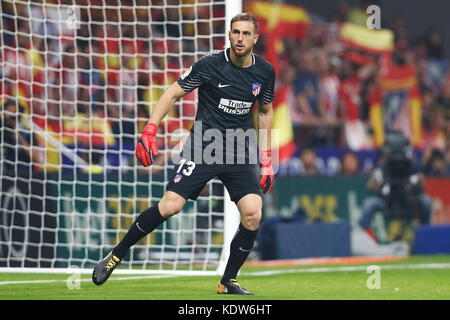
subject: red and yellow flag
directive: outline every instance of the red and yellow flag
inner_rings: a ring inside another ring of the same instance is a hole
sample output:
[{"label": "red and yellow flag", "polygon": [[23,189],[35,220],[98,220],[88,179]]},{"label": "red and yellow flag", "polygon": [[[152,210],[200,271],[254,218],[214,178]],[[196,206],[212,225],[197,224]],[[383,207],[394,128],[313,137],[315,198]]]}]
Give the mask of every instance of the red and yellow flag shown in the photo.
[{"label": "red and yellow flag", "polygon": [[308,13],[303,7],[280,3],[276,3],[261,1],[251,1],[246,4],[245,10],[252,13],[258,20],[259,26],[259,32],[263,34],[276,30],[280,37],[291,37],[301,39],[306,38],[308,27],[310,20]]},{"label": "red and yellow flag", "polygon": [[373,138],[375,146],[380,146],[384,144],[385,130],[395,130],[402,131],[405,135],[409,137],[410,141],[413,146],[420,147],[422,140],[422,124],[421,119],[422,105],[420,93],[417,82],[417,76],[414,67],[410,65],[405,65],[401,66],[393,64],[390,56],[384,56],[382,66],[377,85],[370,98],[371,103],[369,113],[370,121],[373,131]]},{"label": "red and yellow flag", "polygon": [[351,23],[345,23],[341,26],[339,36],[340,40],[345,46],[345,58],[359,64],[366,64],[374,61],[374,57],[392,52],[394,44],[394,36],[392,31],[387,29],[371,30],[363,26]]},{"label": "red and yellow flag", "polygon": [[291,89],[289,86],[285,85],[278,89],[275,94],[275,98],[273,102],[273,129],[275,129],[271,137],[272,150],[278,149],[279,161],[281,163],[291,158],[296,148],[294,141],[293,128],[290,114],[290,110],[288,102]]},{"label": "red and yellow flag", "polygon": [[380,54],[392,51],[393,49],[393,44],[394,36],[392,31],[387,29],[371,30],[365,27],[351,23],[345,23],[341,26],[340,33],[340,38],[342,42],[351,47],[377,54]]},{"label": "red and yellow flag", "polygon": [[274,67],[277,74],[279,70],[279,57],[283,51],[282,38],[304,39],[307,34],[310,21],[309,15],[303,7],[280,3],[275,3],[263,1],[250,1],[245,6],[245,11],[252,13],[257,18],[259,25],[259,33],[266,38],[266,58]]}]

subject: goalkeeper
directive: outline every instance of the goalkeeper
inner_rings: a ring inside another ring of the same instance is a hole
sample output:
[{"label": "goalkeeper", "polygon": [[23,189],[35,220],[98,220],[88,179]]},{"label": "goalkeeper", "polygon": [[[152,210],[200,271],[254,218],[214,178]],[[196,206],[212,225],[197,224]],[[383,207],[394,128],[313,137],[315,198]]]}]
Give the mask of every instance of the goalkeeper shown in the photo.
[{"label": "goalkeeper", "polygon": [[[138,142],[135,153],[138,160],[146,167],[152,164],[154,157],[158,156],[158,148],[155,137],[160,123],[178,99],[199,87],[199,100],[195,123],[201,123],[201,129],[195,128],[191,129],[190,140],[195,139],[204,134],[205,130],[210,129],[224,133],[229,129],[241,130],[245,132],[251,128],[251,110],[254,103],[258,100],[257,124],[259,129],[270,130],[272,126],[275,73],[271,64],[253,54],[253,47],[259,38],[257,21],[251,14],[243,13],[232,18],[229,32],[230,48],[220,51],[215,51],[197,61],[161,96]],[[198,151],[195,146],[191,150],[194,157],[187,156],[184,148],[181,160],[174,175],[170,180],[163,196],[158,204],[142,212],[121,241],[93,270],[92,281],[99,286],[105,282],[133,245],[173,215],[181,211],[188,199],[196,200],[199,194],[208,181],[216,177],[222,181],[239,210],[241,218],[241,222],[231,243],[229,259],[222,277],[218,284],[217,294],[253,294],[240,286],[236,279],[239,270],[244,263],[253,247],[261,217],[262,203],[261,192],[266,193],[271,189],[274,181],[270,150],[270,133],[263,138],[259,138],[259,163],[247,161],[243,164],[229,162],[229,153],[233,152],[233,159],[240,156],[234,149],[234,143],[232,150],[225,149],[226,162],[207,164],[196,160],[196,153],[205,151],[206,146],[203,138]],[[245,143],[246,159],[257,153],[250,150],[256,150],[256,143]]]}]

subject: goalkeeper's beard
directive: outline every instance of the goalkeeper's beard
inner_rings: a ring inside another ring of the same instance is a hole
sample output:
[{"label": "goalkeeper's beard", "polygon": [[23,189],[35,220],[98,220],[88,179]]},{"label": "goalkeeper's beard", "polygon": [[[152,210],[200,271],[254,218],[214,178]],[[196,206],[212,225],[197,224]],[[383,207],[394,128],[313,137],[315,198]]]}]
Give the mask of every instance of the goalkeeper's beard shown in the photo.
[{"label": "goalkeeper's beard", "polygon": [[252,53],[253,47],[250,47],[248,48],[244,46],[244,50],[240,51],[237,49],[237,45],[235,44],[231,44],[231,49],[232,49],[235,56],[241,58],[246,56]]}]

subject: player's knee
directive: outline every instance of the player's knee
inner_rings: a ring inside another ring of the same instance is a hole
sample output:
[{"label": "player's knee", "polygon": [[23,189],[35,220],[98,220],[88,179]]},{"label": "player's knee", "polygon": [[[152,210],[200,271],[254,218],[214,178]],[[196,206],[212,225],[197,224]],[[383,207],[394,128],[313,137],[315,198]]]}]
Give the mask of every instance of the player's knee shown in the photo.
[{"label": "player's knee", "polygon": [[161,216],[167,219],[181,211],[183,207],[176,203],[159,202],[159,209]]},{"label": "player's knee", "polygon": [[241,217],[241,222],[243,226],[247,229],[254,231],[258,229],[260,222],[262,214],[262,200],[260,196],[255,194],[248,194],[240,199],[237,204]]},{"label": "player's knee", "polygon": [[255,209],[254,210],[250,210],[244,213],[241,222],[245,228],[246,228],[253,231],[258,229],[261,219],[261,210]]},{"label": "player's knee", "polygon": [[169,196],[165,195],[158,204],[159,211],[162,217],[166,218],[166,219],[180,212],[183,208],[186,201],[180,196]]}]

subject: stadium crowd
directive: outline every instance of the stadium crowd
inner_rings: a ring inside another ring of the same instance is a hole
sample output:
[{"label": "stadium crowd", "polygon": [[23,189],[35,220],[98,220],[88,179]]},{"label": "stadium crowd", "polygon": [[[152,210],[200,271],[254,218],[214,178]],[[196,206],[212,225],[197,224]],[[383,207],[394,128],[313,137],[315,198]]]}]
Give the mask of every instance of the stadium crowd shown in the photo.
[{"label": "stadium crowd", "polygon": [[[182,10],[162,4],[177,4],[179,1],[152,1],[151,10],[142,9],[150,2],[146,0],[129,1],[135,5],[134,10],[127,11],[127,1],[122,1],[120,9],[109,8],[106,12],[93,8],[81,11],[81,23],[79,29],[54,22],[61,20],[55,7],[42,5],[56,2],[40,0],[30,5],[2,2],[2,38],[0,88],[2,100],[2,119],[8,116],[30,116],[37,129],[32,137],[14,139],[13,135],[3,135],[1,143],[26,147],[37,144],[36,151],[28,153],[36,169],[58,170],[64,161],[59,145],[47,137],[56,137],[60,144],[78,149],[80,157],[89,164],[99,165],[108,161],[111,166],[121,166],[124,153],[131,162],[136,135],[142,130],[154,105],[166,86],[172,82],[201,55],[224,46],[224,5],[184,6]],[[290,156],[301,160],[304,174],[320,174],[316,167],[316,148],[341,148],[346,150],[340,158],[340,173],[357,174],[362,172],[358,151],[380,149],[378,124],[405,131],[418,152],[424,173],[433,176],[450,175],[450,79],[441,30],[430,27],[420,39],[410,39],[404,19],[399,16],[386,23],[394,35],[393,48],[389,55],[349,51],[338,32],[345,22],[365,26],[367,16],[364,6],[352,7],[342,0],[327,18],[309,14],[307,33],[300,40],[287,37],[282,40],[278,60],[279,67],[277,86],[289,88],[287,98],[291,120],[295,150]],[[181,107],[173,113],[162,129],[171,132],[180,128],[189,128],[195,114],[195,92],[184,99]],[[392,67],[405,72],[392,78],[408,85],[408,90],[394,90],[377,101],[380,82],[390,83],[383,72]],[[272,40],[263,33],[256,53],[265,57]],[[390,111],[377,119],[376,103],[394,103]],[[6,106],[14,100],[24,113],[8,113]],[[417,98],[419,118],[411,116],[411,106]],[[20,132],[29,134],[30,124],[23,119],[17,119],[24,127]],[[160,170],[164,160],[162,156],[153,170]],[[161,145],[174,145],[169,139],[162,138]],[[9,160],[12,164],[18,153],[12,151]],[[3,131],[13,131],[2,120]],[[109,161],[103,157],[106,153],[112,155]]]},{"label": "stadium crowd", "polygon": [[[347,174],[351,167],[358,167],[361,173],[360,160],[353,151],[380,149],[382,143],[377,142],[377,126],[384,126],[384,130],[401,131],[408,136],[419,157],[420,165],[424,173],[431,176],[446,176],[450,174],[449,136],[450,132],[450,75],[448,71],[448,60],[445,55],[442,31],[437,27],[429,27],[420,38],[412,38],[408,33],[406,22],[402,16],[396,16],[389,21],[383,21],[383,27],[392,30],[393,48],[389,54],[380,53],[373,55],[370,48],[349,48],[340,30],[345,23],[366,27],[368,1],[361,1],[360,5],[352,7],[345,1],[341,1],[328,17],[311,16],[307,36],[300,40],[283,38],[279,62],[281,71],[279,81],[290,88],[289,104],[298,156],[303,168],[297,171],[303,174],[321,174],[317,167],[317,156],[315,149],[323,147],[341,147],[349,150],[341,157],[341,173]],[[415,120],[411,114],[416,96],[419,113]],[[376,112],[377,103],[381,104],[385,112],[379,119]],[[263,40],[258,53],[264,54],[267,44]],[[380,100],[379,93],[383,85],[388,88]]]}]

